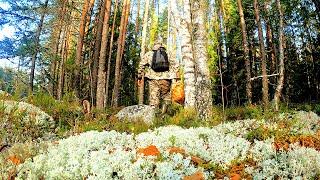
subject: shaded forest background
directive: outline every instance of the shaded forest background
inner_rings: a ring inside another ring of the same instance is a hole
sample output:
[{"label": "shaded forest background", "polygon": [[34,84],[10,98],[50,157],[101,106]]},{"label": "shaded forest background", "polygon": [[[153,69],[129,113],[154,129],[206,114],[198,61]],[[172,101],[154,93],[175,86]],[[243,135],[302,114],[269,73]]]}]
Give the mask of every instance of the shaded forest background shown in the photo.
[{"label": "shaded forest background", "polygon": [[[10,60],[16,63],[17,68],[0,68],[0,89],[22,98],[28,94],[47,93],[59,100],[66,96],[74,96],[81,100],[87,99],[95,106],[102,108],[113,106],[128,106],[138,103],[137,69],[141,54],[150,49],[157,38],[162,37],[169,51],[176,55],[177,61],[183,64],[181,48],[182,38],[178,34],[173,10],[182,18],[184,14],[183,8],[188,1],[175,1],[175,6],[171,6],[172,3],[158,0],[151,1],[145,0],[86,0],[82,1],[74,0],[1,0],[6,6],[0,9],[0,26],[10,25],[16,28],[15,36],[2,39],[0,43],[0,58]],[[276,90],[278,81],[283,74],[283,88],[280,100],[286,104],[304,103],[319,104],[320,82],[320,3],[316,0],[282,0],[279,11],[278,1],[270,0],[209,0],[198,2],[206,3],[203,10],[206,14],[207,50],[208,56],[207,63],[210,70],[211,87],[213,103],[227,107],[249,104],[264,104],[273,100]],[[246,25],[244,33],[242,26],[243,21]],[[260,15],[260,24],[256,19]],[[284,75],[280,70],[284,66]],[[263,93],[266,86],[269,90]],[[192,8],[189,13],[194,13]]]}]

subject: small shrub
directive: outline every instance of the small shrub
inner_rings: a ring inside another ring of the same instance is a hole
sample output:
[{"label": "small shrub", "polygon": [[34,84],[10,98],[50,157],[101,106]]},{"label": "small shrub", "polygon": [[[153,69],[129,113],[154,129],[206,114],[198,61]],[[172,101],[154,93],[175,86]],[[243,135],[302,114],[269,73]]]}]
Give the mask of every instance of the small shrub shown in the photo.
[{"label": "small shrub", "polygon": [[316,104],[314,110],[315,113],[319,115],[320,115],[320,104]]}]

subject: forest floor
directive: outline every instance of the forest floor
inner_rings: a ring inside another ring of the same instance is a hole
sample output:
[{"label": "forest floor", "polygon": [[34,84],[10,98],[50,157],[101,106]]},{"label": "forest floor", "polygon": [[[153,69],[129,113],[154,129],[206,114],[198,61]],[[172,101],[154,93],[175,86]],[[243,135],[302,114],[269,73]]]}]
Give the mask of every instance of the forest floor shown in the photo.
[{"label": "forest floor", "polygon": [[293,108],[283,107],[280,112],[264,111],[258,106],[250,106],[229,108],[223,113],[221,108],[215,107],[213,111],[215,115],[209,121],[202,121],[197,119],[194,111],[183,108],[177,105],[171,106],[167,115],[157,117],[153,125],[148,125],[142,122],[120,122],[113,115],[120,109],[111,109],[107,111],[94,111],[91,115],[84,114],[76,99],[71,96],[67,97],[61,102],[55,101],[52,97],[45,95],[39,95],[32,97],[26,98],[20,103],[16,102],[22,100],[12,97],[2,97],[0,103],[0,157],[0,179],[146,179],[267,179],[291,179],[295,178],[310,179],[320,179],[320,119],[318,115],[310,110],[319,113],[318,106],[305,105]]}]

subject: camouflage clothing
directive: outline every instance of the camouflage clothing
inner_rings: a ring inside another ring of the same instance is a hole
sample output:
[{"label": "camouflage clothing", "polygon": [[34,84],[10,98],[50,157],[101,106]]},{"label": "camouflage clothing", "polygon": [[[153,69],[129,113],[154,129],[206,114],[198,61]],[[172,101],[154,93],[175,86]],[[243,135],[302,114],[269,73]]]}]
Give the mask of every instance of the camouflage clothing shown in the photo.
[{"label": "camouflage clothing", "polygon": [[[177,74],[178,69],[177,64],[174,60],[170,55],[168,52],[168,57],[170,68],[169,66],[169,71],[161,72],[156,72],[150,67],[152,62],[152,58],[154,53],[154,51],[150,51],[145,54],[143,58],[139,64],[139,73],[140,75],[144,72],[146,80],[150,81],[149,82],[149,104],[152,106],[159,108],[160,104],[160,100],[169,101],[171,100],[171,80],[177,78],[176,74]],[[156,50],[156,46],[155,45],[154,50]]]},{"label": "camouflage clothing", "polygon": [[154,52],[152,51],[150,51],[146,53],[141,61],[140,60],[139,67],[139,71],[138,73],[140,74],[144,72],[145,73],[145,77],[149,79],[154,79],[158,80],[163,79],[174,79],[178,77],[176,77],[176,73],[178,70],[177,63],[173,60],[175,59],[171,57],[169,53],[168,52],[168,56],[169,64],[170,64],[169,71],[163,72],[157,72],[153,71],[150,66],[151,66],[153,54]]},{"label": "camouflage clothing", "polygon": [[164,100],[165,101],[170,101],[171,99],[171,92],[170,94],[171,86],[171,80],[163,79],[165,80],[150,80],[149,83],[149,105],[159,108],[160,103],[160,99]]}]

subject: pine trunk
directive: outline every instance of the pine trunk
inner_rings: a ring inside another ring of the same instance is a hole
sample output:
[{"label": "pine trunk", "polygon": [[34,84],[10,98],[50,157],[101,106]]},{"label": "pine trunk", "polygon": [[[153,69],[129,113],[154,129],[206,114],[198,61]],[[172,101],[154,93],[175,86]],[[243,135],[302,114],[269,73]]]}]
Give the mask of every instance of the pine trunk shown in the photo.
[{"label": "pine trunk", "polygon": [[185,103],[185,107],[191,108],[195,108],[196,104],[196,80],[195,67],[195,63],[193,55],[193,51],[191,34],[189,28],[191,25],[191,16],[190,1],[188,0],[184,0],[184,6],[183,10],[184,14],[184,17],[181,17],[180,35],[182,38],[181,42],[182,50],[181,48],[182,54],[182,59],[184,71],[184,75]]},{"label": "pine trunk", "polygon": [[42,31],[44,20],[46,13],[46,8],[47,10],[49,0],[46,0],[44,5],[41,7],[44,9],[41,15],[40,22],[39,22],[35,37],[35,45],[31,59],[31,69],[30,76],[29,89],[30,93],[33,93],[34,77],[35,71],[36,61],[40,46],[40,36]]},{"label": "pine trunk", "polygon": [[208,66],[208,56],[207,49],[208,35],[206,29],[206,10],[205,8],[207,3],[203,0],[198,0],[193,2],[193,28],[195,29],[194,34],[194,51],[196,67],[197,72],[196,87],[197,96],[196,103],[196,108],[200,118],[204,120],[209,119],[212,114],[212,91],[209,67]]},{"label": "pine trunk", "polygon": [[140,18],[139,20],[140,16],[140,1],[142,0],[137,0],[137,4],[138,2],[137,7],[137,15],[135,23],[135,31],[137,35],[139,33],[139,29],[140,23],[139,25],[140,21]]},{"label": "pine trunk", "polygon": [[111,66],[111,61],[113,45],[114,37],[115,27],[116,19],[118,11],[118,0],[116,0],[115,5],[115,7],[113,19],[112,30],[110,40],[109,50],[108,61],[107,67],[106,82],[106,93],[105,98],[106,104],[105,102],[106,106],[108,104],[109,96],[109,86]]},{"label": "pine trunk", "polygon": [[105,81],[106,77],[106,73],[105,68],[106,62],[107,44],[108,40],[109,22],[110,13],[111,5],[111,0],[105,0],[105,4],[106,9],[104,17],[103,27],[102,38],[100,54],[98,74],[97,87],[96,108],[101,109],[105,108],[105,105],[106,85]]},{"label": "pine trunk", "polygon": [[263,88],[262,91],[263,95],[262,100],[263,98],[263,104],[265,108],[267,108],[269,103],[268,86],[267,68],[266,65],[266,54],[265,50],[263,33],[262,26],[260,18],[260,14],[259,5],[257,0],[254,0],[254,7],[255,17],[258,28],[258,32],[260,49],[261,54],[262,72],[262,84]]},{"label": "pine trunk", "polygon": [[276,69],[276,63],[275,48],[276,48],[273,42],[273,35],[272,31],[271,24],[269,16],[269,11],[270,13],[269,6],[268,8],[270,2],[268,0],[265,4],[265,10],[268,15],[267,14],[266,21],[266,29],[267,27],[266,36],[267,40],[268,52],[270,52],[271,63],[269,64],[271,65],[270,70],[271,74],[275,73]]},{"label": "pine trunk", "polygon": [[57,94],[58,100],[61,100],[63,96],[64,89],[65,77],[65,68],[66,54],[65,56],[67,49],[67,44],[69,33],[69,28],[67,24],[66,26],[63,35],[63,36],[62,40],[63,44],[61,51],[61,56],[59,70],[59,76],[58,87]]},{"label": "pine trunk", "polygon": [[124,0],[123,4],[123,8],[120,25],[120,32],[118,40],[118,45],[116,61],[115,72],[115,79],[113,97],[113,101],[112,105],[115,107],[118,107],[119,103],[119,97],[120,91],[119,93],[121,80],[120,75],[121,57],[123,52],[122,52],[124,48],[123,48],[125,41],[124,35],[125,37],[126,32],[125,32],[127,24],[124,23],[128,22],[127,18],[129,17],[130,5],[130,0]]},{"label": "pine trunk", "polygon": [[279,105],[281,94],[283,88],[284,80],[284,70],[285,72],[284,65],[284,50],[283,46],[284,42],[283,23],[283,14],[280,2],[280,0],[277,0],[277,6],[279,13],[279,76],[278,83],[274,97],[275,107],[276,111],[280,110],[279,109]]},{"label": "pine trunk", "polygon": [[101,43],[102,38],[103,22],[105,11],[105,5],[104,0],[100,0],[100,11],[98,17],[97,27],[94,51],[92,62],[92,71],[91,69],[92,75],[92,81],[91,85],[93,101],[92,104],[94,104],[95,106],[97,86],[98,64],[100,55]]},{"label": "pine trunk", "polygon": [[[146,40],[147,32],[148,20],[149,4],[150,4],[149,0],[146,0],[145,3],[145,7],[143,21],[142,38],[141,47],[140,60],[141,58],[141,61],[145,54]],[[142,78],[142,83],[140,84],[138,89],[139,93],[138,92],[139,96],[138,98],[139,100],[139,104],[143,104],[144,100],[144,81]]]},{"label": "pine trunk", "polygon": [[242,4],[241,0],[237,0],[239,14],[240,18],[240,22],[242,34],[244,56],[246,75],[246,92],[248,100],[248,103],[251,104],[252,102],[252,93],[251,76],[251,70],[249,54],[249,48],[248,43],[246,25],[243,10]]},{"label": "pine trunk", "polygon": [[89,0],[85,0],[84,3],[82,10],[81,17],[80,21],[79,34],[77,45],[76,55],[75,64],[74,78],[75,78],[74,84],[73,86],[76,91],[78,97],[82,96],[81,95],[81,77],[82,61],[82,53],[84,41],[85,32],[85,28],[86,24],[87,16],[89,5]]}]

